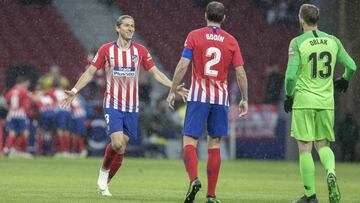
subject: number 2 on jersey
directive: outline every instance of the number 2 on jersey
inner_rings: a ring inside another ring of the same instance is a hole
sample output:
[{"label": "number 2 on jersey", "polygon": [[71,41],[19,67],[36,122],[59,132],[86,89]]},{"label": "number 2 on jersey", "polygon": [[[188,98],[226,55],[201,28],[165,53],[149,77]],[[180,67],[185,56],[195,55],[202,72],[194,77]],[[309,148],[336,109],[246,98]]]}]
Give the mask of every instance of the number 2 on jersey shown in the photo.
[{"label": "number 2 on jersey", "polygon": [[215,47],[209,47],[206,51],[206,55],[207,57],[211,57],[214,53],[214,58],[209,61],[205,64],[205,75],[216,77],[218,75],[218,71],[216,70],[212,70],[211,67],[219,63],[221,58],[221,53],[220,49],[219,49]]}]

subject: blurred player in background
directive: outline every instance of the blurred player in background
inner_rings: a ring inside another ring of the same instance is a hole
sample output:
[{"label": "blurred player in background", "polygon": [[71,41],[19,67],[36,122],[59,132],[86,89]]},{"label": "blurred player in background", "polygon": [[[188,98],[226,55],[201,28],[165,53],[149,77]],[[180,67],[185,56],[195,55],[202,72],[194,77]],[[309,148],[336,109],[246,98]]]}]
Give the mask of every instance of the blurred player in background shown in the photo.
[{"label": "blurred player in background", "polygon": [[[30,93],[28,89],[30,85],[30,79],[26,77],[20,76],[16,78],[16,84],[7,92],[5,96],[8,106],[7,123],[7,127],[8,135],[6,139],[4,150],[4,155],[14,156],[17,148],[20,150],[20,154],[25,156],[29,156],[28,150],[29,138],[29,123],[28,114],[30,114],[31,106],[30,108],[31,97]],[[17,138],[16,135],[20,135]]]},{"label": "blurred player in background", "polygon": [[198,178],[198,162],[196,149],[199,138],[202,136],[205,126],[207,126],[208,135],[208,151],[207,174],[208,178],[207,199],[206,203],[219,203],[220,201],[216,198],[215,191],[221,162],[220,153],[220,145],[221,137],[227,136],[228,132],[228,112],[229,100],[227,74],[230,66],[234,66],[236,73],[237,81],[241,91],[242,98],[239,104],[239,117],[246,116],[248,108],[247,79],[245,71],[243,67],[243,60],[237,40],[232,35],[221,29],[221,24],[225,21],[224,4],[215,1],[208,4],[206,9],[205,18],[207,21],[207,27],[201,28],[193,31],[189,33],[186,39],[182,56],[176,68],[173,79],[173,84],[167,99],[169,103],[170,108],[174,109],[175,95],[176,88],[183,78],[191,61],[193,65],[192,76],[192,82],[187,101],[187,106],[183,134],[184,155],[183,156],[186,170],[190,179],[190,183],[188,191],[185,197],[184,203],[193,203],[196,194],[201,187],[201,184]]},{"label": "blurred player in background", "polygon": [[56,105],[57,109],[56,110],[55,125],[56,133],[56,137],[54,137],[54,143],[56,147],[56,141],[58,141],[60,147],[60,151],[56,150],[56,156],[67,157],[69,156],[70,150],[70,144],[71,140],[70,136],[71,122],[71,110],[70,106],[64,108],[60,105],[61,103],[66,97],[67,96],[64,89],[55,84],[52,84],[56,86],[55,87],[52,93],[56,99]]},{"label": "blurred player in background", "polygon": [[[285,112],[292,112],[291,135],[297,140],[299,151],[300,172],[303,182],[305,190],[305,195],[293,203],[314,203],[318,202],[315,189],[315,168],[313,158],[311,152],[314,145],[319,155],[321,162],[325,169],[327,174],[327,180],[330,203],[336,203],[340,202],[341,197],[339,188],[337,183],[335,169],[335,159],[334,154],[330,147],[330,142],[335,142],[334,129],[334,88],[340,92],[346,92],[349,82],[356,69],[356,65],[353,60],[345,50],[339,39],[333,36],[318,30],[317,23],[319,19],[319,10],[316,6],[309,4],[305,4],[300,7],[299,16],[300,27],[305,32],[301,35],[291,40],[289,50],[289,56],[285,79],[286,99],[284,105]],[[334,70],[337,60],[346,68],[344,74],[333,82]]]},{"label": "blurred player in background", "polygon": [[71,151],[74,155],[78,155],[81,157],[86,157],[87,153],[87,152],[84,146],[84,138],[86,129],[85,125],[86,117],[86,112],[83,104],[79,97],[77,97],[72,101],[71,105],[72,113],[71,134],[72,132],[71,139]]},{"label": "blurred player in background", "polygon": [[[150,54],[145,47],[132,41],[135,30],[135,23],[133,17],[124,14],[117,19],[115,28],[118,35],[118,39],[103,45],[99,49],[91,64],[81,76],[75,86],[71,91],[67,91],[67,96],[61,106],[69,106],[79,91],[85,87],[93,78],[97,70],[105,68],[107,87],[104,96],[104,111],[108,134],[111,138],[111,142],[107,147],[105,152],[103,164],[100,170],[97,184],[99,192],[105,196],[111,196],[108,187],[108,183],[115,174],[121,165],[129,139],[137,139],[137,130],[139,103],[139,88],[138,84],[140,68],[140,64],[145,70],[149,71],[156,80],[165,86],[171,87],[172,83],[155,65],[153,60]],[[187,96],[187,90],[180,85],[177,92],[183,97]]]},{"label": "blurred player in background", "polygon": [[35,103],[38,113],[38,123],[39,127],[37,130],[36,145],[37,143],[36,150],[37,155],[44,155],[45,151],[44,150],[44,142],[45,134],[48,133],[52,132],[54,129],[54,123],[56,114],[55,110],[56,106],[56,101],[55,103],[56,98],[48,91],[42,89],[40,83],[38,83],[36,89],[36,90],[33,94],[33,99]]}]

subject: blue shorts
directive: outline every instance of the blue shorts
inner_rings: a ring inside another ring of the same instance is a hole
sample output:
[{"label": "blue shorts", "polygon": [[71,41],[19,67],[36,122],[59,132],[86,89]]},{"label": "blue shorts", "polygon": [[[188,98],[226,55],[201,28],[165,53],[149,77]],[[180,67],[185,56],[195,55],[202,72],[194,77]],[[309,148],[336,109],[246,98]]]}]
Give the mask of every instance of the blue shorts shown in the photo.
[{"label": "blue shorts", "polygon": [[16,133],[20,133],[24,131],[25,130],[29,130],[29,122],[27,118],[12,118],[7,122],[6,129],[7,127],[7,131],[15,131]]},{"label": "blue shorts", "polygon": [[105,120],[107,124],[107,134],[110,135],[115,132],[122,132],[130,138],[137,138],[138,117],[138,113],[136,112],[124,112],[120,110],[116,109],[109,108],[105,108],[104,111]]},{"label": "blue shorts", "polygon": [[71,112],[67,111],[60,110],[56,115],[56,128],[58,129],[65,130],[69,131],[71,126]]},{"label": "blue shorts", "polygon": [[40,113],[39,120],[39,127],[42,129],[46,130],[50,130],[54,128],[54,123],[55,115],[56,115],[54,111],[44,111]]},{"label": "blue shorts", "polygon": [[76,118],[73,118],[72,121],[71,131],[74,135],[78,135],[83,136],[85,135],[85,123],[86,117],[80,117]]},{"label": "blue shorts", "polygon": [[214,137],[227,136],[228,132],[228,107],[223,105],[211,104],[207,103],[195,102],[187,102],[183,134],[189,136],[197,138],[201,137],[205,128],[205,123],[207,126],[208,136]]}]

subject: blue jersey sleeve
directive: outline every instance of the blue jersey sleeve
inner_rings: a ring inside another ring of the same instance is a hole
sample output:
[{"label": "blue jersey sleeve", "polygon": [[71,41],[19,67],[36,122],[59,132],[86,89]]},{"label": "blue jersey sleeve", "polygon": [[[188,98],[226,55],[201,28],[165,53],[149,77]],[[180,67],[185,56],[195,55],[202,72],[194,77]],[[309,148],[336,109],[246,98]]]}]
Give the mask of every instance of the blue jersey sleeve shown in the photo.
[{"label": "blue jersey sleeve", "polygon": [[188,48],[184,48],[183,50],[182,57],[186,58],[190,60],[192,60],[193,52],[192,50]]}]

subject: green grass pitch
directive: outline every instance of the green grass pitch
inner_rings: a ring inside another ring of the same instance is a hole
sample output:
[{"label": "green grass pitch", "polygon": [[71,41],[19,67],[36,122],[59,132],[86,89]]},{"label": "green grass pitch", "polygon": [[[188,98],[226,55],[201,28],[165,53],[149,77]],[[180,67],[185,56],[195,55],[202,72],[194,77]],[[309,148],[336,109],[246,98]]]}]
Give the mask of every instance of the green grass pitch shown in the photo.
[{"label": "green grass pitch", "polygon": [[[113,197],[104,198],[99,196],[96,184],[98,172],[102,159],[63,159],[47,158],[25,159],[9,159],[1,158],[0,163],[0,203],[21,202],[32,202],[36,203],[47,202],[111,202],[134,203],[150,202],[155,203],[178,203],[182,201],[188,185],[188,181],[182,161],[134,159],[125,159],[122,166],[109,187]],[[288,203],[302,195],[303,189],[300,180],[298,165],[296,162],[270,161],[257,161],[241,160],[239,161],[223,161],[217,188],[217,197],[225,203]],[[360,202],[360,164],[343,164],[339,163],[337,167],[337,174],[343,198],[343,203],[353,203]],[[317,163],[316,168],[317,194],[320,202],[328,202],[324,169]],[[199,176],[203,186],[198,194],[195,202],[205,202],[207,182],[206,175],[206,161],[201,161],[199,165]]]}]

